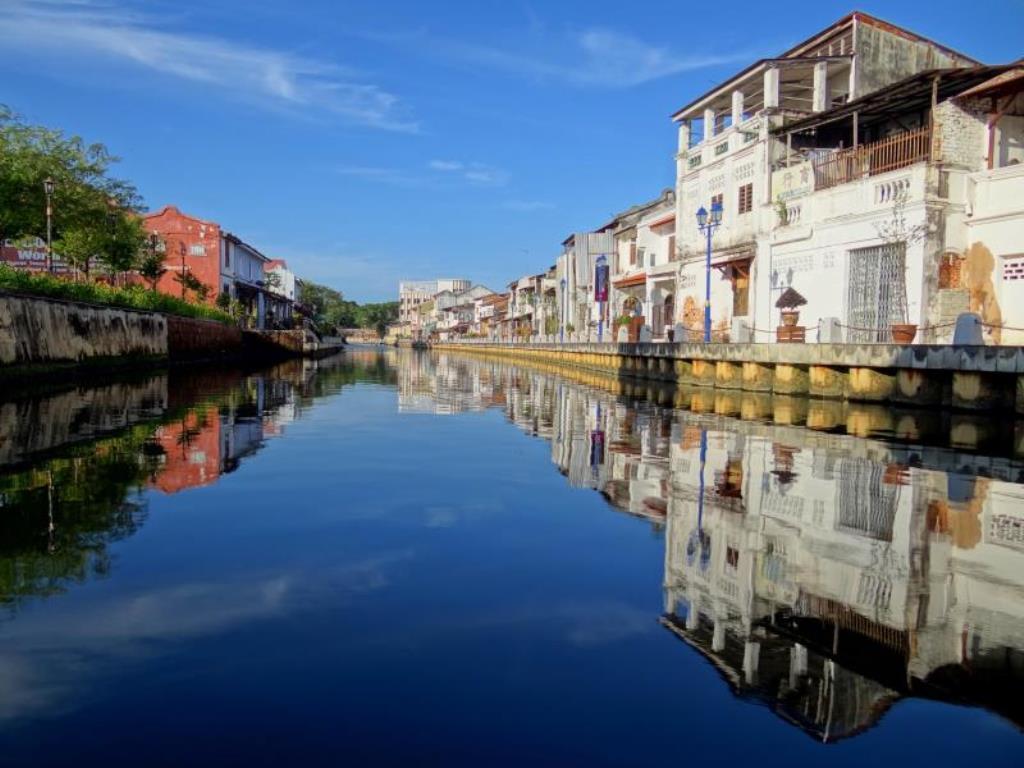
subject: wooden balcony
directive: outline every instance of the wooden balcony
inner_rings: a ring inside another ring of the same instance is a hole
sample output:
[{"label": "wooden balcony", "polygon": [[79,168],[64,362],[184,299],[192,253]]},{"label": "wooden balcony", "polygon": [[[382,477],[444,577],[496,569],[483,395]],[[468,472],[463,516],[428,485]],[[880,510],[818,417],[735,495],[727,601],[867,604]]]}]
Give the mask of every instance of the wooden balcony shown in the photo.
[{"label": "wooden balcony", "polygon": [[821,157],[813,161],[815,181],[815,190],[827,189],[866,177],[873,176],[899,169],[930,159],[932,150],[932,135],[930,126],[916,130],[900,133],[879,141],[840,151]]}]

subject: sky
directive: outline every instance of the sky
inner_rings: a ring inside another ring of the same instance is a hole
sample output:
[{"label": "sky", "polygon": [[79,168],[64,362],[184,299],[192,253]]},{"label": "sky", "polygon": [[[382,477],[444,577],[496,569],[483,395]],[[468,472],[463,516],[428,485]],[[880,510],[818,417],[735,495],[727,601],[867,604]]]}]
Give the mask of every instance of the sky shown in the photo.
[{"label": "sky", "polygon": [[[398,280],[465,277],[499,290],[511,280],[553,265],[566,235],[598,226],[615,212],[656,196],[674,183],[675,130],[669,114],[758,58],[777,55],[855,9],[844,2],[733,1],[727,4],[566,0],[562,2],[375,0],[203,0],[0,0],[0,101],[26,118],[104,144],[121,159],[114,173],[135,183],[152,211],[168,204],[220,224],[273,258],[284,258],[299,276],[334,287],[358,302],[395,299]],[[868,2],[856,7],[988,63],[1002,63],[1024,57],[1024,0]]]}]

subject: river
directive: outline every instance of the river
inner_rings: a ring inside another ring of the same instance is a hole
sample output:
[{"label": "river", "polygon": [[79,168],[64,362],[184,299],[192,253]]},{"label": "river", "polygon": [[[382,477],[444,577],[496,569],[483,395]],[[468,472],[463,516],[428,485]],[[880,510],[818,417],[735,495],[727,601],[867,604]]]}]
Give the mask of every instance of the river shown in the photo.
[{"label": "river", "polygon": [[3,394],[0,410],[0,760],[4,765],[623,765],[719,763],[862,765],[889,763],[1020,765],[1024,740],[1024,462],[1012,424],[994,424],[991,439],[965,441],[954,414],[905,417],[876,408],[840,407],[828,428],[815,421],[814,402],[707,391],[679,392],[453,354],[353,348],[337,358],[254,371],[179,369],[74,389]]}]

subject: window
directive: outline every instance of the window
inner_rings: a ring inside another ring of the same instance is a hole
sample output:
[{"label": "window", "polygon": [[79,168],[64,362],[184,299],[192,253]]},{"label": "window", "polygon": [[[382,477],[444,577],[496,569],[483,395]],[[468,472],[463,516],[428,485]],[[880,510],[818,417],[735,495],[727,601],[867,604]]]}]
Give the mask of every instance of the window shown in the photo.
[{"label": "window", "polygon": [[205,246],[202,244],[192,244],[189,249],[189,256],[205,256]]},{"label": "window", "polygon": [[231,266],[230,259],[230,247],[231,247],[229,243],[225,243],[224,250],[224,263],[226,268],[229,268]]},{"label": "window", "polygon": [[738,213],[742,214],[752,212],[753,194],[753,187],[752,183],[748,183],[739,187],[738,204]]},{"label": "window", "polygon": [[635,241],[631,241],[629,247],[629,264],[632,266],[637,263],[637,247]]},{"label": "window", "polygon": [[638,263],[641,267],[645,266],[645,259],[646,249],[642,247],[636,249],[635,258],[634,263]]}]

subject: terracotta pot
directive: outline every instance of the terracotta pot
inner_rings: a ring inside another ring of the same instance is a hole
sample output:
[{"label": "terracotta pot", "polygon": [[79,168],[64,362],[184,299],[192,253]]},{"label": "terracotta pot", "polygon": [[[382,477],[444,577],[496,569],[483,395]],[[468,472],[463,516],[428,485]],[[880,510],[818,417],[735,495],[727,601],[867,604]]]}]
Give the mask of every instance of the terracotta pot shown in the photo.
[{"label": "terracotta pot", "polygon": [[797,324],[799,317],[799,311],[795,310],[783,310],[781,313],[781,317],[782,325],[788,327],[792,327]]},{"label": "terracotta pot", "polygon": [[917,324],[891,324],[891,331],[893,343],[898,344],[911,344],[916,336],[917,328]]}]

